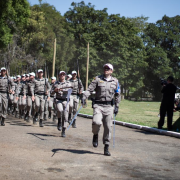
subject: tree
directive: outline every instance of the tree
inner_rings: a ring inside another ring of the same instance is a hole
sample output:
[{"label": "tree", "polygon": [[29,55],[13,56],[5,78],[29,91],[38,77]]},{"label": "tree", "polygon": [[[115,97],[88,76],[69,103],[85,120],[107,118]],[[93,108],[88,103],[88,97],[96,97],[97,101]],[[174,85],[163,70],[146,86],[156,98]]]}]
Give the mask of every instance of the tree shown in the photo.
[{"label": "tree", "polygon": [[6,1],[0,1],[0,41],[0,48],[2,48],[7,47],[7,46],[12,40],[13,35],[17,30],[18,26],[19,26],[26,23],[30,13],[29,6],[29,4],[27,0],[8,0]]},{"label": "tree", "polygon": [[180,56],[180,39],[179,41],[180,36],[179,31],[180,33],[180,28],[179,24],[180,20],[180,16],[177,16],[170,18],[165,15],[163,18],[155,23],[150,23],[145,30],[143,36],[143,40],[146,47],[146,51],[147,55],[146,59],[145,59],[148,64],[148,67],[145,72],[145,78],[144,82],[146,85],[146,90],[153,93],[155,97],[155,100],[159,100],[161,99],[160,90],[160,83],[159,78],[162,77],[166,77],[166,79],[169,75],[173,75],[176,79],[176,83],[178,81],[180,68],[179,63],[178,57]]}]

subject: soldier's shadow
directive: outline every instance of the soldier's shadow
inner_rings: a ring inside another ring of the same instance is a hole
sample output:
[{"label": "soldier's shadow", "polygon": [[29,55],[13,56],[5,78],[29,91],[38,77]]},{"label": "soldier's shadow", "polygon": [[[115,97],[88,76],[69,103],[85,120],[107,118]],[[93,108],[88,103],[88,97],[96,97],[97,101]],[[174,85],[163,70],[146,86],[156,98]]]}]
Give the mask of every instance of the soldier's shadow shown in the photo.
[{"label": "soldier's shadow", "polygon": [[70,149],[52,149],[53,155],[50,157],[52,157],[59,151],[64,151],[77,154],[93,154],[104,155],[100,153],[95,153],[90,151],[84,150]]}]

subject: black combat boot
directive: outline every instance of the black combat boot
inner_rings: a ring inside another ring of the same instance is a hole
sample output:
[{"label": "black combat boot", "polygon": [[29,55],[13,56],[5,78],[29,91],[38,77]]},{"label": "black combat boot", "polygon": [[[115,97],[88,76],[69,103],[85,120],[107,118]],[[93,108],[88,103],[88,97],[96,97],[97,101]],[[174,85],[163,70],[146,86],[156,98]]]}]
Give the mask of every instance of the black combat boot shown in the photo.
[{"label": "black combat boot", "polygon": [[15,118],[18,118],[18,113],[19,112],[15,111]]},{"label": "black combat boot", "polygon": [[21,119],[24,119],[24,110],[22,110],[21,113]]},{"label": "black combat boot", "polygon": [[41,118],[39,121],[39,125],[40,127],[44,127],[43,122],[43,120]]},{"label": "black combat boot", "polygon": [[61,135],[62,137],[66,137],[65,132],[65,128],[63,127]]},{"label": "black combat boot", "polygon": [[74,119],[72,126],[74,128],[76,128],[76,119]]},{"label": "black combat boot", "polygon": [[2,117],[1,124],[1,126],[5,126],[5,119],[6,118]]},{"label": "black combat boot", "polygon": [[13,116],[15,113],[15,108],[14,106],[12,113]]},{"label": "black combat boot", "polygon": [[9,116],[11,112],[11,108],[9,104],[8,109],[7,111],[8,113]]},{"label": "black combat boot", "polygon": [[36,123],[38,120],[38,113],[36,113],[33,119],[33,124],[37,124]]},{"label": "black combat boot", "polygon": [[69,114],[68,121],[69,124],[71,124],[71,114]]},{"label": "black combat boot", "polygon": [[53,115],[53,121],[57,120],[56,119],[56,115]]},{"label": "black combat boot", "polygon": [[27,121],[29,118],[28,114],[29,116],[29,111],[27,111],[24,117],[24,121],[25,119]]},{"label": "black combat boot", "polygon": [[61,122],[61,118],[58,118],[57,130],[58,129],[60,132],[62,129]]},{"label": "black combat boot", "polygon": [[94,147],[98,147],[98,134],[95,135],[94,133],[93,138],[93,145]]},{"label": "black combat boot", "polygon": [[19,110],[19,119],[21,119],[21,110]]},{"label": "black combat boot", "polygon": [[44,114],[44,120],[47,121],[47,116],[48,115]]},{"label": "black combat boot", "polygon": [[111,155],[108,149],[109,149],[109,145],[107,144],[105,144],[104,149],[104,155],[108,156],[112,156]]},{"label": "black combat boot", "polygon": [[49,115],[48,118],[51,119],[51,111],[49,111]]}]

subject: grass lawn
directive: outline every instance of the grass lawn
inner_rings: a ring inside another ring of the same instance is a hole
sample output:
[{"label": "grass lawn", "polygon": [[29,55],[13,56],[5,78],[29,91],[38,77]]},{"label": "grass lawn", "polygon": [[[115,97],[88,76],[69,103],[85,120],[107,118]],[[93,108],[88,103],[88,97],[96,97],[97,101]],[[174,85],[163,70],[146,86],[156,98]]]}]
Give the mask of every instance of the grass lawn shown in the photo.
[{"label": "grass lawn", "polygon": [[[160,102],[137,102],[125,100],[124,100],[120,102],[119,112],[116,118],[116,120],[132,123],[141,125],[153,127],[157,127],[157,123],[159,119],[158,114],[159,114]],[[88,106],[87,108],[83,108],[80,113],[85,114],[91,115],[93,114],[93,110],[91,107],[91,101],[88,101]],[[175,112],[173,118],[173,124],[179,117],[179,112]],[[166,129],[167,127],[167,120],[165,117],[165,123],[163,128]]]}]

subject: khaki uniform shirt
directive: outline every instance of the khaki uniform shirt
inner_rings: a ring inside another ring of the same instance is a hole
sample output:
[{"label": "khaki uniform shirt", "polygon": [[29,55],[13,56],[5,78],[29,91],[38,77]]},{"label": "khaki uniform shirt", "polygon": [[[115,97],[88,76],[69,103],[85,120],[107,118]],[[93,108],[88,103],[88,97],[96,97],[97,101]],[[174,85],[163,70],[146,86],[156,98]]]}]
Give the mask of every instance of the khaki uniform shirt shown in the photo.
[{"label": "khaki uniform shirt", "polygon": [[82,92],[84,88],[83,89],[83,85],[80,79],[79,80],[77,79],[75,80],[71,79],[68,81],[70,81],[73,88],[72,93],[72,95],[77,95],[79,92],[80,90]]},{"label": "khaki uniform shirt", "polygon": [[[51,93],[52,95],[56,93],[56,98],[59,99],[65,100],[67,98],[68,90],[72,88],[72,86],[70,82],[68,81],[63,82],[57,81],[52,87]],[[57,92],[53,91],[56,89],[55,88],[61,89],[62,90]]]},{"label": "khaki uniform shirt", "polygon": [[34,94],[40,94],[45,95],[45,94],[48,90],[48,95],[46,96],[50,96],[50,86],[48,81],[49,80],[44,78],[40,79],[39,78],[37,79],[33,79],[30,85],[30,90],[32,95],[34,96]]},{"label": "khaki uniform shirt", "polygon": [[119,107],[120,100],[120,96],[121,90],[120,92],[120,87],[119,83],[117,79],[111,76],[111,79],[107,81],[103,74],[99,76],[95,77],[91,83],[88,88],[84,93],[83,95],[83,99],[84,99],[88,98],[93,91],[96,91],[95,100],[96,101],[112,101],[113,98],[115,98],[115,106],[117,106]]},{"label": "khaki uniform shirt", "polygon": [[24,93],[24,89],[25,81],[20,81],[22,82],[17,82],[16,88],[15,91],[15,95],[19,96],[20,95],[26,95]]},{"label": "khaki uniform shirt", "polygon": [[12,79],[6,76],[4,77],[0,76],[0,92],[7,92],[8,94],[9,90],[13,90],[14,92],[15,88],[15,85]]}]

